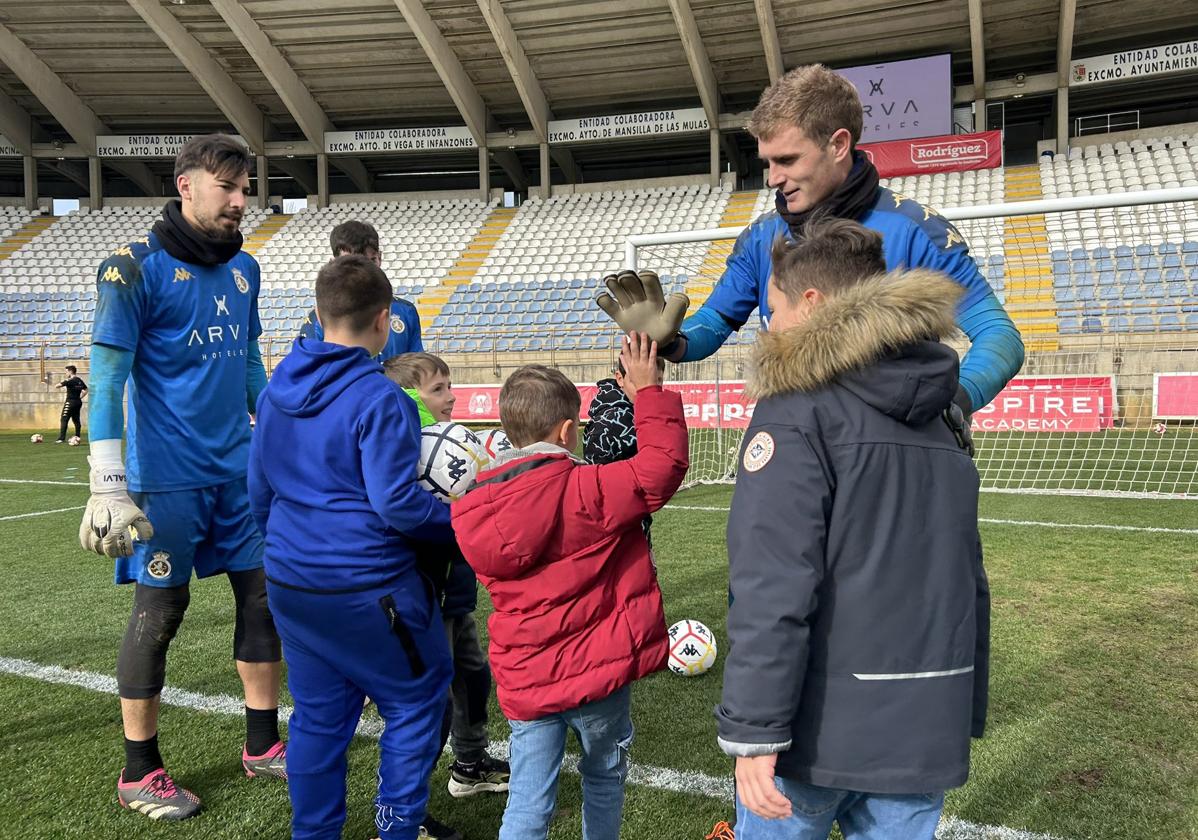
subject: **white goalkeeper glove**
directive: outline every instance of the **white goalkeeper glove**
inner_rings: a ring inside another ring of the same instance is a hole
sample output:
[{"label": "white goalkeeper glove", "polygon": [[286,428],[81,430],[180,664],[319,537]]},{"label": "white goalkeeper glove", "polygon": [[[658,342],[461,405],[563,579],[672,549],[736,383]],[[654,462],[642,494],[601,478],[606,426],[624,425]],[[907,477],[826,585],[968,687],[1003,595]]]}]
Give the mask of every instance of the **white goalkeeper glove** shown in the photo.
[{"label": "white goalkeeper glove", "polygon": [[[131,556],[135,539],[148,540],[153,536],[154,530],[149,520],[128,494],[125,469],[119,458],[119,441],[115,441],[117,448],[116,457],[99,453],[89,457],[91,494],[79,530],[80,544],[86,550],[113,558]],[[97,441],[91,445],[94,452],[109,441]]]}]

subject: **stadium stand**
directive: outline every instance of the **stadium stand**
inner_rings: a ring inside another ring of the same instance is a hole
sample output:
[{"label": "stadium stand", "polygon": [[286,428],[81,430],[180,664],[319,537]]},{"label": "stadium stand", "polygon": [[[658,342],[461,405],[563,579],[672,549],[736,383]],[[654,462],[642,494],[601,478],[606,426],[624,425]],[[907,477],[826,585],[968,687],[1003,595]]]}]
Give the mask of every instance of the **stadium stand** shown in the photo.
[{"label": "stadium stand", "polygon": [[329,233],[339,223],[353,219],[369,221],[378,230],[386,268],[393,281],[408,287],[423,287],[438,283],[455,263],[487,218],[490,208],[480,200],[464,200],[336,204],[324,209],[297,213],[257,254],[263,273],[264,287],[296,285],[310,287],[316,273],[330,258]]}]

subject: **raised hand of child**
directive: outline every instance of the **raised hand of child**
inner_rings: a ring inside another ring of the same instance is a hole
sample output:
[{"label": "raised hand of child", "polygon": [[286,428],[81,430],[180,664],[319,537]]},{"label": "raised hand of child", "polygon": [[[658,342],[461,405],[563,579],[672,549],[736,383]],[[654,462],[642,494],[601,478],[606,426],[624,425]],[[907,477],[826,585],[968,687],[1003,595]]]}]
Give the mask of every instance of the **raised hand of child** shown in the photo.
[{"label": "raised hand of child", "polygon": [[652,340],[646,333],[629,332],[624,338],[621,353],[621,360],[626,372],[623,378],[622,387],[631,400],[635,401],[635,395],[641,388],[662,385],[662,375],[657,365],[657,342]]}]

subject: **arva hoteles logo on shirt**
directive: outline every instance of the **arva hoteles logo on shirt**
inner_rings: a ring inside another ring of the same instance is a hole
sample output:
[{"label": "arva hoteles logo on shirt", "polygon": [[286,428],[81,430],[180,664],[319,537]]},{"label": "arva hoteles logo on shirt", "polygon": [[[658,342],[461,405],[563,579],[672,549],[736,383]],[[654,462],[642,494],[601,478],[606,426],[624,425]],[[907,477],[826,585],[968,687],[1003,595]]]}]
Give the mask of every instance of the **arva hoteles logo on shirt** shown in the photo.
[{"label": "arva hoteles logo on shirt", "polygon": [[[201,359],[205,361],[223,358],[236,358],[245,356],[245,348],[225,349],[217,346],[230,341],[237,344],[241,339],[241,331],[245,328],[245,324],[234,322],[234,317],[230,310],[230,296],[228,292],[218,295],[210,294],[213,306],[213,320],[217,322],[205,326],[192,327],[186,346],[206,348],[201,352]],[[225,323],[219,323],[220,319],[227,319]]]}]

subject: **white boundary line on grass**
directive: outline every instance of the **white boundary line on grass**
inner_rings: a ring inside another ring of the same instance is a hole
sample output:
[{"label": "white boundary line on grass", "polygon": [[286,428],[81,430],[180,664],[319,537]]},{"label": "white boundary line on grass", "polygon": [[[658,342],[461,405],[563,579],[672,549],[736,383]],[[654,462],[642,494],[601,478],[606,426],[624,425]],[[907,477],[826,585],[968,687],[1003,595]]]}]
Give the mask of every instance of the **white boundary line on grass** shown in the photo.
[{"label": "white boundary line on grass", "polygon": [[7,521],[46,515],[64,512],[80,510],[84,509],[86,505],[75,506],[57,509],[40,511],[16,515],[0,516],[0,521]]},{"label": "white boundary line on grass", "polygon": [[[634,785],[683,794],[699,795],[731,802],[733,795],[731,778],[630,763],[628,781]],[[104,694],[118,695],[117,682],[112,676],[86,671],[72,671],[59,666],[45,665],[22,659],[0,657],[0,672],[33,679],[47,683],[72,686]],[[1055,836],[996,826],[980,825],[946,815],[937,830],[937,840],[1061,840]],[[166,686],[162,691],[161,700],[164,704],[204,712],[233,716],[244,715],[243,700],[225,695],[207,695]],[[377,740],[383,729],[382,719],[372,717],[359,723],[355,734]],[[562,769],[577,774],[577,758],[567,754]],[[494,741],[491,745],[501,755],[508,756],[508,742]],[[279,710],[280,721],[287,721],[292,709],[282,705]]]},{"label": "white boundary line on grass", "polygon": [[38,480],[16,479],[0,478],[0,483],[9,484],[55,485],[58,486],[70,486],[89,487],[88,482],[73,481]]},{"label": "white boundary line on grass", "polygon": [[[1074,523],[986,518],[978,518],[979,523],[1005,525],[1077,529],[1085,529],[1190,535],[1198,535],[1198,529],[1189,529],[1103,524]],[[669,504],[663,510],[697,511],[702,512],[729,512],[729,507],[678,505]]]}]

